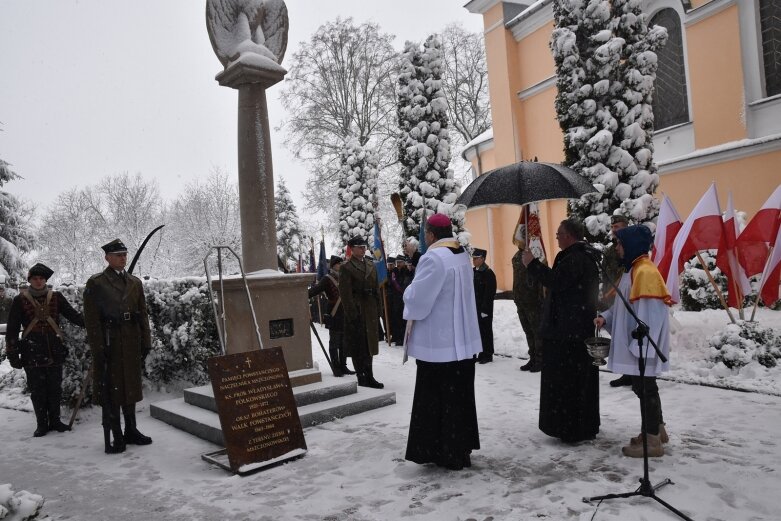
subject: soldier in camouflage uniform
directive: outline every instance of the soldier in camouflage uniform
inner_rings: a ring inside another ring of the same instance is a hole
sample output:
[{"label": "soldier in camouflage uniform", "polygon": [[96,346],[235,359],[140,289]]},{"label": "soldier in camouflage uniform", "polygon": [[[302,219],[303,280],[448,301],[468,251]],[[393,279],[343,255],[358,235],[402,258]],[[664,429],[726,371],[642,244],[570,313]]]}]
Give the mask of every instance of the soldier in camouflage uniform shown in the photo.
[{"label": "soldier in camouflage uniform", "polygon": [[[124,271],[127,260],[127,248],[118,238],[102,247],[108,266],[103,272],[93,275],[87,282],[84,295],[84,312],[88,338],[93,359],[94,379],[93,390],[96,402],[102,406],[105,449],[106,453],[117,453],[124,452],[126,444],[149,445],[153,439],[140,433],[136,427],[135,404],[143,399],[141,378],[143,362],[151,347],[151,336],[145,300],[141,280]],[[119,412],[121,406],[125,422],[124,435],[121,428]],[[110,442],[110,432],[114,437],[114,444]]]},{"label": "soldier in camouflage uniform", "polygon": [[542,368],[542,341],[539,335],[540,318],[544,296],[544,288],[539,281],[530,276],[522,261],[522,255],[526,246],[524,242],[517,239],[513,241],[519,249],[512,258],[513,274],[513,298],[521,325],[526,337],[529,351],[529,361],[519,368],[523,371],[540,372]]}]

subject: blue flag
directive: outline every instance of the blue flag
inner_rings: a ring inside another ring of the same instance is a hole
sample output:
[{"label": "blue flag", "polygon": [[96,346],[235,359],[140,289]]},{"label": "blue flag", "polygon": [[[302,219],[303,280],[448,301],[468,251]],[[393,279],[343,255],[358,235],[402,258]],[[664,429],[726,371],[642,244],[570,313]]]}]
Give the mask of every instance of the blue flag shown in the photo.
[{"label": "blue flag", "polygon": [[424,216],[421,221],[420,228],[419,236],[418,241],[419,239],[419,244],[418,248],[421,254],[425,254],[427,249],[425,238],[425,212]]},{"label": "blue flag", "polygon": [[388,277],[386,257],[382,243],[379,226],[377,222],[374,223],[374,243],[373,250],[374,262],[378,278],[378,284],[381,285],[386,281]]},{"label": "blue flag", "polygon": [[320,243],[319,255],[317,271],[317,277],[316,277],[318,281],[323,278],[327,274],[329,269],[325,251],[324,241],[321,240]]}]

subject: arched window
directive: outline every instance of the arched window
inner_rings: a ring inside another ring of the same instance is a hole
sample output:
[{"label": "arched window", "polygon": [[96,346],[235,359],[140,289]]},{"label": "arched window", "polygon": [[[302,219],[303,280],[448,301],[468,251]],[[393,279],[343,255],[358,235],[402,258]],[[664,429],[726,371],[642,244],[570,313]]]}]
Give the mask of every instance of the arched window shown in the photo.
[{"label": "arched window", "polygon": [[768,97],[781,93],[781,0],[760,0],[759,5],[765,79],[766,93]]},{"label": "arched window", "polygon": [[[673,8],[665,8],[656,13],[650,21],[649,26],[658,25],[665,27],[668,33],[668,42],[657,52],[658,60],[658,67],[655,86],[654,107],[654,127],[658,130],[689,121],[686,80],[684,63],[681,25],[678,13]],[[781,2],[781,0],[768,0],[770,1]]]}]

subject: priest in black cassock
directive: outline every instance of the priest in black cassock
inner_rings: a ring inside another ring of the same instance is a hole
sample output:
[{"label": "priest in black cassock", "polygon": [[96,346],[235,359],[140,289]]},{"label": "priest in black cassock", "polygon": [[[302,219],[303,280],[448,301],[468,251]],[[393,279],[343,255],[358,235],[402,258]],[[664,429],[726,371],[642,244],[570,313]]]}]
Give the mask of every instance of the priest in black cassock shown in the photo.
[{"label": "priest in black cassock", "polygon": [[548,290],[544,303],[540,329],[543,346],[543,362],[541,376],[539,428],[548,435],[572,443],[595,438],[600,426],[599,404],[598,371],[586,349],[584,339],[594,336],[594,319],[596,315],[599,287],[599,269],[586,250],[583,225],[579,221],[565,220],[559,226],[556,236],[561,251],[557,254],[552,267],[546,267],[527,248],[521,257],[530,275],[540,281]]}]

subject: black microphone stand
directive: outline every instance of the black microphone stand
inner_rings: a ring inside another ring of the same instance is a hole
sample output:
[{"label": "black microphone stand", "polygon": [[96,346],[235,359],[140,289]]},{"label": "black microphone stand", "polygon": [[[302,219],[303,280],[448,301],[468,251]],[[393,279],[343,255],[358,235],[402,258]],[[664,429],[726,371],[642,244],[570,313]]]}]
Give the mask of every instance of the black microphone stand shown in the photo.
[{"label": "black microphone stand", "polygon": [[[607,278],[599,260],[592,255],[592,259],[596,263],[602,274],[602,280],[607,281],[623,304],[627,311],[637,323],[637,328],[632,331],[632,337],[638,341],[639,352],[641,355],[638,359],[638,365],[640,380],[639,394],[641,413],[641,434],[643,450],[643,476],[639,479],[640,485],[635,491],[623,493],[617,493],[591,497],[584,497],[583,501],[587,503],[609,499],[628,498],[636,496],[650,497],[683,519],[689,521],[693,521],[692,519],[656,495],[656,490],[668,484],[674,484],[671,479],[667,478],[652,486],[650,481],[649,472],[645,396],[645,375],[646,363],[643,354],[643,339],[647,339],[648,344],[652,346],[661,361],[666,362],[667,358],[662,354],[657,345],[651,337],[649,327],[637,315],[628,300],[621,292],[615,282]],[[588,249],[589,252],[595,252],[601,255],[600,251],[593,249]]]}]

